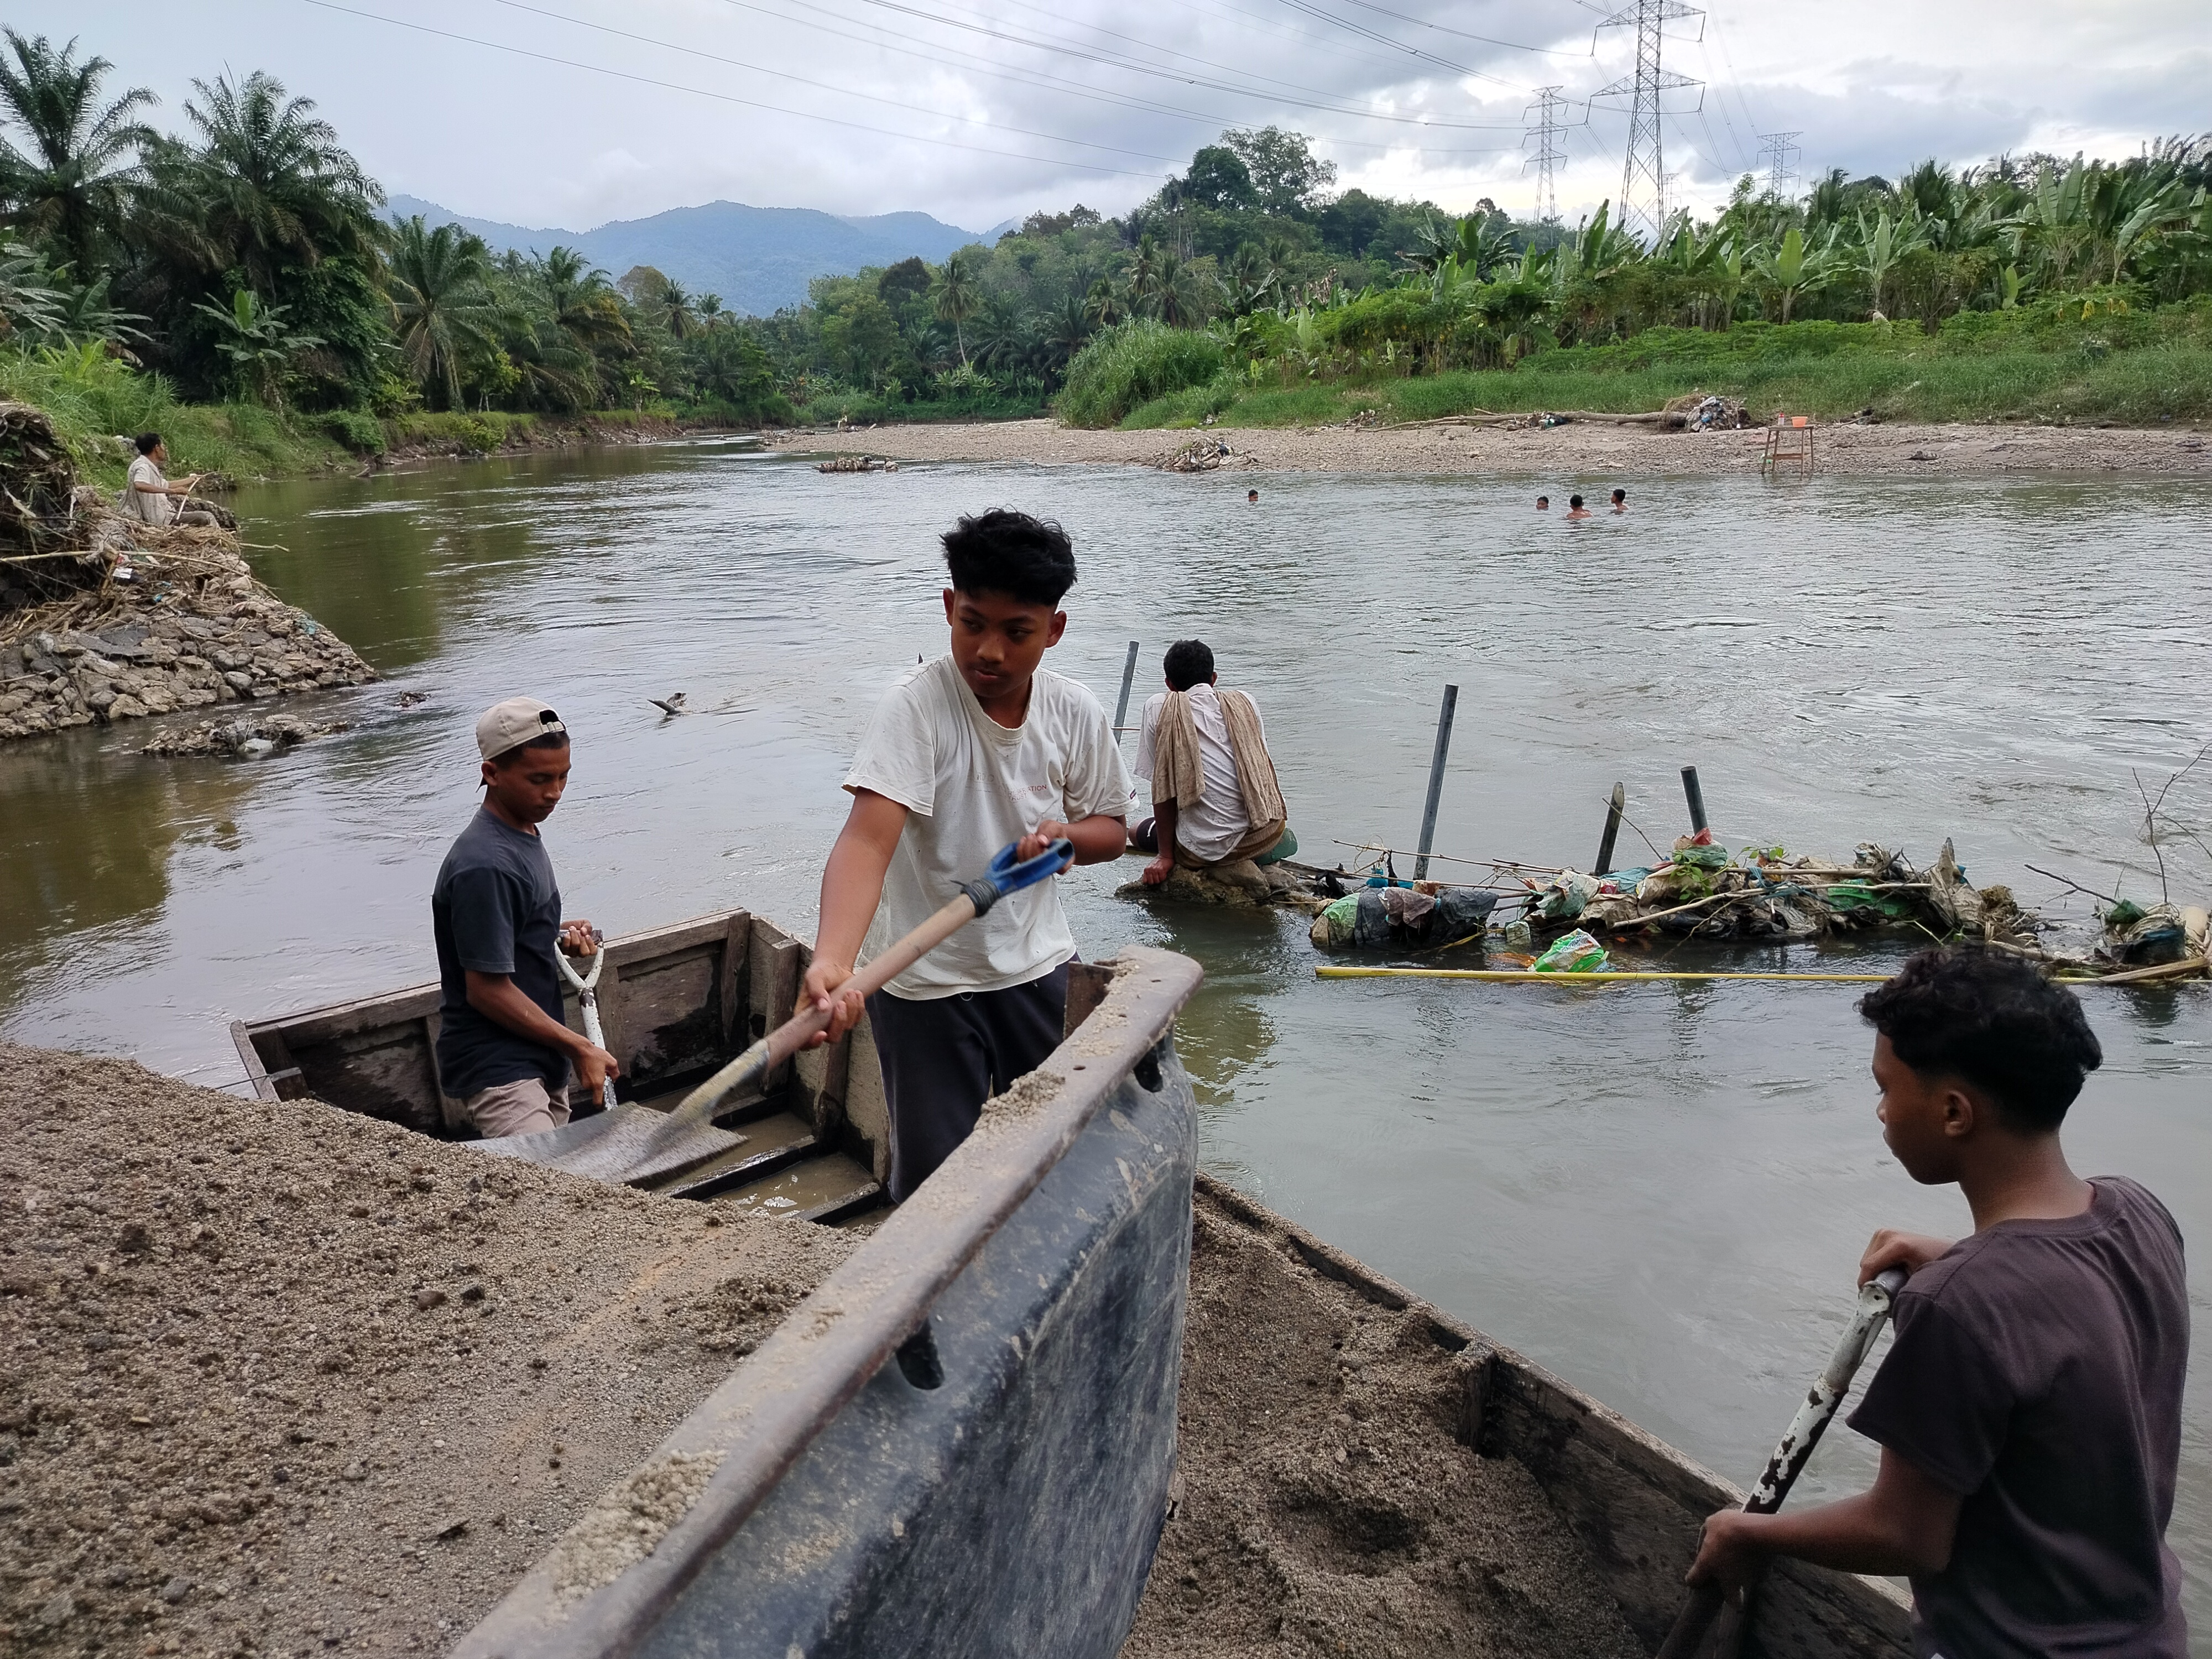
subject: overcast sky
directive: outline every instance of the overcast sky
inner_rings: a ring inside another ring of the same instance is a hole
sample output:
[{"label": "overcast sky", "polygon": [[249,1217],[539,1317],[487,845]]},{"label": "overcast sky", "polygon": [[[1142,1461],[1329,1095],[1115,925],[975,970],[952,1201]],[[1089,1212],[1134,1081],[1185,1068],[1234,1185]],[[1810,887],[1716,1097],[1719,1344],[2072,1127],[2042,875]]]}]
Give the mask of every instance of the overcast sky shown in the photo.
[{"label": "overcast sky", "polygon": [[[1603,14],[1577,0],[15,0],[5,20],[20,32],[70,37],[116,64],[110,89],[145,84],[161,97],[155,124],[180,129],[193,77],[265,69],[310,98],[383,185],[476,216],[576,229],[718,198],[860,215],[917,208],[972,229],[1079,200],[1112,213],[1139,201],[1224,126],[1279,124],[1311,134],[1346,186],[1426,198],[1460,212],[1484,196],[1526,214],[1535,186],[1521,148],[1524,111],[1541,84],[1585,100],[1632,68],[1633,28],[1595,28]],[[1729,0],[1670,26],[1664,66],[1706,85],[1668,94],[1665,161],[1678,201],[1711,205],[1757,160],[1761,133],[1802,131],[1802,172],[1896,173],[1929,155],[1961,163],[2011,149],[2126,155],[2159,134],[2212,128],[2212,43],[2203,0],[1858,0],[1848,5]],[[1620,191],[1625,115],[1577,105],[1558,195],[1570,221]]]}]

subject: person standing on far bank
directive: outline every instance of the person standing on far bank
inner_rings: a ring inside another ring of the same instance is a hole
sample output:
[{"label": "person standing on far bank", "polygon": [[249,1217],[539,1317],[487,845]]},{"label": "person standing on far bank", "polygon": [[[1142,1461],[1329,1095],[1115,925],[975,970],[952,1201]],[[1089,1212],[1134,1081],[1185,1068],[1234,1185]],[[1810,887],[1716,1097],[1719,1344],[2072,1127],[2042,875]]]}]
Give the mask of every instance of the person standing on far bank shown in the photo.
[{"label": "person standing on far bank", "polygon": [[2075,994],[2019,959],[1972,948],[1923,951],[1858,1006],[1876,1032],[1873,1065],[1885,1142],[1914,1181],[1960,1187],[1975,1229],[1960,1241],[1878,1231],[1860,1263],[1861,1284],[1894,1266],[1911,1275],[1896,1298],[1892,1346],[1849,1423],[1882,1447],[1874,1487],[1862,1496],[1792,1513],[1719,1512],[1708,1519],[1690,1579],[1740,1595],[1773,1556],[1790,1556],[1841,1571],[1911,1577],[1916,1654],[1930,1659],[2187,1659],[2181,1568],[2165,1536],[2174,1504],[2191,1320],[2181,1236],[2166,1207],[2131,1179],[2075,1176],[2060,1146],[2060,1125],[2102,1053]]},{"label": "person standing on far bank", "polygon": [[615,1057],[565,1025],[556,948],[590,956],[598,947],[589,921],[563,921],[551,860],[538,829],[562,798],[571,766],[570,738],[556,714],[536,699],[514,697],[486,710],[476,725],[484,803],[447,853],[433,890],[432,909],[442,991],[436,1058],[443,1092],[463,1102],[469,1121],[485,1139],[548,1131],[569,1121],[567,1087],[571,1064],[592,1098],[599,1098],[605,1079],[620,1073]]},{"label": "person standing on far bank", "polygon": [[[1017,511],[996,510],[963,519],[941,538],[951,583],[942,592],[950,653],[907,670],[877,705],[844,785],[853,806],[823,869],[817,938],[803,995],[832,1018],[819,1042],[843,1036],[862,1016],[861,1000],[844,987],[863,951],[875,956],[927,920],[1010,842],[1025,861],[1065,837],[1078,864],[1108,863],[1121,855],[1131,785],[1103,708],[1085,687],[1042,665],[1067,623],[1060,603],[1077,578],[1072,544],[1060,526]],[[984,1103],[1044,1060],[1062,1041],[1069,963],[1077,952],[1054,879],[1013,893],[865,1000],[890,1109],[891,1197],[902,1203],[974,1130]]]}]

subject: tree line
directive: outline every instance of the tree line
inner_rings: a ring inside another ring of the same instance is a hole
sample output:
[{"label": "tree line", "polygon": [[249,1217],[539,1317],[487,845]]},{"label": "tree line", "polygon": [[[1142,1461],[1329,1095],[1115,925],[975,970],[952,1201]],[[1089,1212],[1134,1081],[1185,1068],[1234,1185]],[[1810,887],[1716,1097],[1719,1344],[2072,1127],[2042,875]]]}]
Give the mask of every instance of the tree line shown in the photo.
[{"label": "tree line", "polygon": [[156,131],[146,88],[109,92],[110,62],[6,28],[0,76],[0,343],[29,353],[100,352],[163,377],[189,400],[247,399],[281,411],[578,410],[667,404],[744,422],[811,414],[1032,410],[1059,392],[1081,364],[1176,336],[1204,334],[1205,349],[1160,344],[1181,362],[1231,362],[1254,380],[1510,366],[1545,350],[1628,340],[1657,327],[1723,332],[1747,321],[1885,322],[1935,331],[2071,300],[2112,313],[2202,303],[2212,290],[2212,151],[2202,138],[2166,138],[2120,161],[2026,155],[1960,170],[1930,160],[1893,179],[1832,172],[1790,199],[1742,181],[1711,219],[1677,213],[1654,243],[1627,234],[1604,206],[1575,228],[1516,220],[1485,199],[1469,215],[1344,190],[1304,137],[1273,127],[1225,131],[1150,198],[1117,218],[1084,207],[1035,215],[994,245],[812,282],[805,304],[749,319],[646,266],[612,278],[570,250],[495,252],[461,227],[389,219],[384,194],[307,100],[263,71],[194,82],[179,132]]}]

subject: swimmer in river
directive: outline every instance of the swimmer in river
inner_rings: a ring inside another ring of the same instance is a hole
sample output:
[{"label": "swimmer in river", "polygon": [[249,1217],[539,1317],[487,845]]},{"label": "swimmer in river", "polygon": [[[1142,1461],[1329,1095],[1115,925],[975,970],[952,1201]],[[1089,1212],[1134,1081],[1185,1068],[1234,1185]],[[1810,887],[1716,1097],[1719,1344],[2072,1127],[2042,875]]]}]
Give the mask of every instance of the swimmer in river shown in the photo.
[{"label": "swimmer in river", "polygon": [[1611,493],[1612,509],[1614,514],[1624,514],[1626,509],[1626,493],[1624,489],[1615,488]]},{"label": "swimmer in river", "polygon": [[1259,491],[1255,489],[1248,490],[1248,504],[1257,504],[1259,501]]},{"label": "swimmer in river", "polygon": [[1579,494],[1570,496],[1570,510],[1565,516],[1569,520],[1586,519],[1591,515],[1584,505],[1583,499]]},{"label": "swimmer in river", "polygon": [[1535,509],[1540,512],[1548,511],[1550,505],[1548,495],[1540,495],[1536,498]]}]

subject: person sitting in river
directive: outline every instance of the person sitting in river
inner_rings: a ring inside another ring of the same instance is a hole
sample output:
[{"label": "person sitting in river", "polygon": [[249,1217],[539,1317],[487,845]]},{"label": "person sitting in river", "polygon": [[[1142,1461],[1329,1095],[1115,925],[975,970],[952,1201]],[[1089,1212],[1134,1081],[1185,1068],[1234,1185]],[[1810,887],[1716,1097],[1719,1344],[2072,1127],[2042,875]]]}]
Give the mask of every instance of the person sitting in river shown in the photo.
[{"label": "person sitting in river", "polygon": [[144,524],[158,526],[177,524],[208,527],[216,523],[212,514],[201,509],[180,508],[176,502],[188,499],[202,475],[196,474],[179,483],[171,483],[161,471],[169,458],[161,434],[149,431],[139,434],[134,442],[137,453],[128,470],[125,504],[127,511]]},{"label": "person sitting in river", "polygon": [[616,1057],[565,1025],[556,948],[589,956],[598,945],[589,921],[561,921],[561,899],[549,854],[538,829],[562,799],[571,768],[570,737],[556,714],[537,699],[513,697],[484,712],[476,725],[484,802],[447,853],[433,888],[432,911],[441,986],[436,1060],[442,1091],[460,1101],[470,1121],[483,1138],[542,1133],[568,1122],[567,1084],[571,1065],[591,1098],[599,1099],[605,1078],[620,1073]]},{"label": "person sitting in river", "polygon": [[1626,493],[1625,489],[1614,488],[1611,493],[1612,511],[1615,514],[1624,514],[1626,510]]},{"label": "person sitting in river", "polygon": [[1861,1284],[1894,1267],[1910,1275],[1895,1300],[1893,1342],[1850,1424],[1882,1447],[1874,1486],[1862,1496],[1795,1513],[1720,1512],[1709,1518],[1690,1578],[1739,1595],[1777,1555],[1848,1572],[1911,1577],[1917,1653],[1958,1658],[2056,1655],[2180,1659],[2189,1651],[2179,1563],[2164,1539],[2174,1504],[2191,1316],[2181,1236],[2166,1208],[2133,1180],[2075,1176],[2060,1145],[2060,1124],[2103,1053],[2075,994],[2018,959],[1970,947],[1923,951],[1858,1006],[1874,1029],[1877,1112],[1889,1150],[1915,1182],[1960,1187],[1975,1226],[1960,1242],[1889,1231],[1876,1232],[1859,1266]]},{"label": "person sitting in river", "polygon": [[1256,505],[1260,500],[1259,491],[1255,488],[1248,490],[1248,504]]},{"label": "person sitting in river", "polygon": [[1541,512],[1548,511],[1550,507],[1549,498],[1547,495],[1540,495],[1535,500],[1535,510]]},{"label": "person sitting in river", "polygon": [[1570,511],[1564,516],[1570,520],[1586,519],[1591,515],[1584,505],[1583,498],[1577,493],[1570,496]]},{"label": "person sitting in river", "polygon": [[1167,690],[1152,696],[1144,707],[1135,776],[1152,784],[1155,816],[1139,823],[1131,842],[1137,850],[1156,854],[1141,878],[1150,886],[1164,883],[1177,866],[1200,871],[1243,860],[1273,863],[1297,850],[1258,711],[1249,693],[1219,690],[1211,647],[1194,638],[1170,645],[1163,662]]}]

